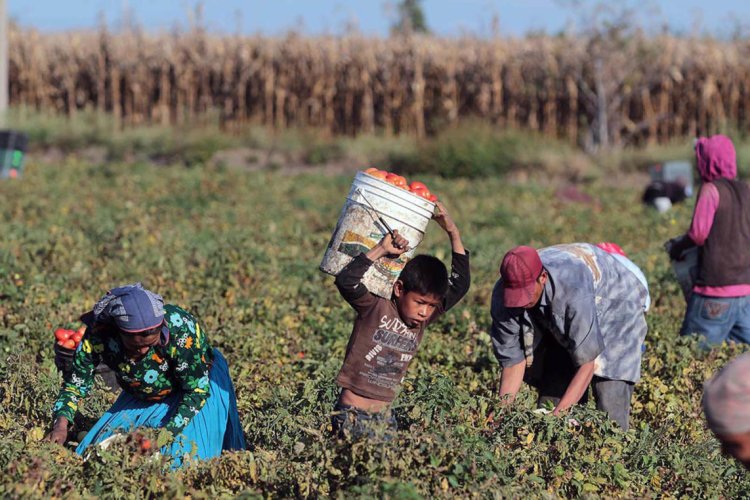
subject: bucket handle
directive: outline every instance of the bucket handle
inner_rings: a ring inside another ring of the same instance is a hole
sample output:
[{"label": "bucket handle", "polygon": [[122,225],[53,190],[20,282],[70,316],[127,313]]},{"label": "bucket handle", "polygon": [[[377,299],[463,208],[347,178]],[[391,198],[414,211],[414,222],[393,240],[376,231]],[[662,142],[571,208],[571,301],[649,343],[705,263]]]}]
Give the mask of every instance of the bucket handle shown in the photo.
[{"label": "bucket handle", "polygon": [[373,220],[377,226],[378,220],[391,236],[393,239],[394,233],[391,228],[383,218],[383,217],[378,214],[376,209],[373,206],[367,199],[365,196],[365,189],[358,187],[356,190],[357,193],[361,195],[362,199],[364,200],[371,210],[375,212],[378,216],[377,221],[368,209],[368,213]]}]

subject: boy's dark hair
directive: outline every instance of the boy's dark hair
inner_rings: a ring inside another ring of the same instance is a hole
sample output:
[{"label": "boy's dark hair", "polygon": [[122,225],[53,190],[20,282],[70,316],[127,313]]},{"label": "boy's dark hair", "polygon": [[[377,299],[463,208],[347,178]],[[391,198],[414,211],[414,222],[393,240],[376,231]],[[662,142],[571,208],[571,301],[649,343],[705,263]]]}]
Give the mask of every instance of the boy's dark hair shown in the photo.
[{"label": "boy's dark hair", "polygon": [[406,264],[398,279],[403,283],[404,292],[408,292],[412,291],[425,295],[432,294],[442,298],[446,295],[449,286],[447,269],[443,263],[435,257],[427,255],[417,255]]}]

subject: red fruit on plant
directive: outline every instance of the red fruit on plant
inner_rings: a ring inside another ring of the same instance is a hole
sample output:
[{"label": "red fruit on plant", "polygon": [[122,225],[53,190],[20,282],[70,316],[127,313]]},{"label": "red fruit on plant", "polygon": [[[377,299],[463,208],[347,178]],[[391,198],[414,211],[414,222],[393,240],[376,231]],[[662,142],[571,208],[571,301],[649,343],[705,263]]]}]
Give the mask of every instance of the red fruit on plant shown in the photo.
[{"label": "red fruit on plant", "polygon": [[73,333],[69,330],[61,328],[57,328],[54,333],[55,337],[58,341],[64,341],[68,339],[71,335]]},{"label": "red fruit on plant", "polygon": [[76,344],[74,340],[70,338],[66,340],[60,345],[68,349],[74,349],[76,348]]},{"label": "red fruit on plant", "polygon": [[141,451],[145,451],[143,452],[150,450],[151,446],[151,441],[148,439],[143,439],[140,444]]}]

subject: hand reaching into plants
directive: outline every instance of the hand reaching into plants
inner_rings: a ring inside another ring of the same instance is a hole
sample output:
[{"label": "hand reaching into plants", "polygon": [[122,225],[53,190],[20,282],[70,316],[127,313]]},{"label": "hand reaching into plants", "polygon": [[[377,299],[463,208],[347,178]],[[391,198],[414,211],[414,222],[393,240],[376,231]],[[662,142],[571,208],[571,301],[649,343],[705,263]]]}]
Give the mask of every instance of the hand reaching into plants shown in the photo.
[{"label": "hand reaching into plants", "polygon": [[53,425],[53,429],[43,438],[47,441],[56,443],[60,445],[64,445],[66,441],[68,433],[68,425],[69,423],[66,417],[60,417],[56,419]]},{"label": "hand reaching into plants", "polygon": [[366,256],[371,260],[375,261],[385,256],[392,258],[398,257],[409,250],[409,241],[399,234],[397,230],[393,230],[393,236],[387,233],[377,245],[367,252]]},{"label": "hand reaching into plants", "polygon": [[593,377],[595,368],[595,359],[580,366],[576,372],[563,395],[552,413],[553,415],[558,416],[563,414],[572,406],[578,403],[578,402],[586,391]]}]

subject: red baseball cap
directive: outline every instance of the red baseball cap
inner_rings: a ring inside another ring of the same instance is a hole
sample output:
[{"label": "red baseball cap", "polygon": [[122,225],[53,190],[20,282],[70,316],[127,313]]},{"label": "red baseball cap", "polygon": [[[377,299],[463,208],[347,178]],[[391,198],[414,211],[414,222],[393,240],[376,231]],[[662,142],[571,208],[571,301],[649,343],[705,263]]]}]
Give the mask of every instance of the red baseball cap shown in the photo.
[{"label": "red baseball cap", "polygon": [[536,281],[542,273],[543,266],[536,249],[528,246],[517,246],[506,253],[500,267],[500,271],[503,282],[503,302],[505,307],[519,308],[528,305],[534,295]]}]

